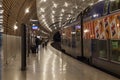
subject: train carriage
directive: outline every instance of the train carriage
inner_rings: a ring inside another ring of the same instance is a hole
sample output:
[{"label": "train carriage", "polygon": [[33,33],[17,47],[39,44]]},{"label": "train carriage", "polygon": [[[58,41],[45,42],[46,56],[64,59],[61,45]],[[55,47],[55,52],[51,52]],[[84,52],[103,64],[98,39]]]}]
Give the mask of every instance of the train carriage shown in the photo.
[{"label": "train carriage", "polygon": [[[74,57],[84,57],[88,59],[89,59],[90,63],[96,66],[104,69],[113,73],[120,75],[120,68],[119,70],[120,64],[120,0],[104,0],[106,1],[102,1],[98,2],[92,6],[89,7],[82,12],[82,18],[80,15],[80,19],[63,27],[62,40],[64,44],[62,44],[63,49],[65,49],[65,51]],[[79,29],[76,29],[76,26],[79,26]],[[82,45],[83,43],[83,47]]]}]

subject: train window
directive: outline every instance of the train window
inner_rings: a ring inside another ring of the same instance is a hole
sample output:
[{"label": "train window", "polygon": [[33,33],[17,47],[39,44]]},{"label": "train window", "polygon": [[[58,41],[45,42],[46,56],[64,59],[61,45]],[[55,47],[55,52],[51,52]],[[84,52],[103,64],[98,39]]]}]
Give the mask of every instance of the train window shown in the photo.
[{"label": "train window", "polygon": [[120,9],[120,0],[114,0],[116,1],[111,1],[110,6],[110,11],[113,12],[111,11],[115,11],[119,9]]},{"label": "train window", "polygon": [[104,4],[104,14],[107,14],[108,10],[108,8],[109,2],[106,0]]},{"label": "train window", "polygon": [[111,52],[111,60],[113,61],[120,62],[120,40],[112,40],[111,43],[111,49],[112,47]]},{"label": "train window", "polygon": [[108,53],[107,50],[108,52],[107,45],[107,41],[105,40],[99,40],[99,50],[98,48],[99,52],[99,57],[105,59],[107,59],[108,54],[106,53]]}]

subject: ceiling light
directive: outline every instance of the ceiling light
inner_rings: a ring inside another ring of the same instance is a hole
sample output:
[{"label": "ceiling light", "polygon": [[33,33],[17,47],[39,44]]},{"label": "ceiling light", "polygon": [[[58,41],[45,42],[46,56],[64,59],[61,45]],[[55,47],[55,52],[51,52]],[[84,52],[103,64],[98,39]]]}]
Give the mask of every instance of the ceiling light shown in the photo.
[{"label": "ceiling light", "polygon": [[47,25],[46,21],[45,20],[44,24]]},{"label": "ceiling light", "polygon": [[52,19],[52,23],[55,23],[55,21],[56,20]]},{"label": "ceiling light", "polygon": [[37,20],[29,19],[31,20],[30,21],[35,22],[39,21]]},{"label": "ceiling light", "polygon": [[54,15],[51,15],[52,18],[54,18]]},{"label": "ceiling light", "polygon": [[61,22],[62,20],[63,19],[58,20]]},{"label": "ceiling light", "polygon": [[0,4],[0,7],[2,7],[2,4]]},{"label": "ceiling light", "polygon": [[88,4],[91,6],[94,4],[92,3]]},{"label": "ceiling light", "polygon": [[69,17],[71,17],[70,13],[68,16]]},{"label": "ceiling light", "polygon": [[70,18],[67,18],[68,21]]},{"label": "ceiling light", "polygon": [[53,14],[55,14],[55,11],[52,11]]},{"label": "ceiling light", "polygon": [[3,16],[0,16],[0,18],[3,18]]},{"label": "ceiling light", "polygon": [[0,10],[0,14],[2,14],[4,10]]},{"label": "ceiling light", "polygon": [[112,1],[116,1],[114,0],[109,0]]},{"label": "ceiling light", "polygon": [[65,10],[64,9],[61,10],[64,14]]},{"label": "ceiling light", "polygon": [[61,20],[62,20],[62,17],[58,18]]},{"label": "ceiling light", "polygon": [[78,9],[78,6],[76,4],[75,8]]},{"label": "ceiling light", "polygon": [[57,8],[58,5],[54,2],[53,3],[53,7],[56,8]]},{"label": "ceiling light", "polygon": [[63,16],[62,12],[60,15],[61,16]]},{"label": "ceiling light", "polygon": [[55,29],[57,29],[56,26]]},{"label": "ceiling light", "polygon": [[29,13],[29,8],[26,8],[25,12],[26,14]]},{"label": "ceiling light", "polygon": [[43,19],[43,23],[44,22],[47,20]]},{"label": "ceiling light", "polygon": [[40,8],[41,12],[45,12],[45,9],[44,8]]},{"label": "ceiling light", "polygon": [[68,3],[66,1],[64,5],[66,7],[68,7]]},{"label": "ceiling light", "polygon": [[45,15],[41,15],[42,18],[45,18]]},{"label": "ceiling light", "polygon": [[45,26],[48,26],[47,22],[46,24],[45,22]]},{"label": "ceiling light", "polygon": [[52,21],[54,21],[54,18],[52,18]]},{"label": "ceiling light", "polygon": [[48,26],[48,24],[44,24],[47,26]]},{"label": "ceiling light", "polygon": [[4,19],[0,19],[0,22],[4,21],[2,20]]},{"label": "ceiling light", "polygon": [[71,14],[73,14],[73,11],[71,11]]},{"label": "ceiling light", "polygon": [[14,29],[15,30],[19,29],[18,28],[15,24]]},{"label": "ceiling light", "polygon": [[54,19],[51,20],[54,22]]},{"label": "ceiling light", "polygon": [[41,2],[46,2],[48,0],[41,0]]},{"label": "ceiling light", "polygon": [[0,22],[1,25],[3,22]]},{"label": "ceiling light", "polygon": [[86,0],[81,0],[84,1]]},{"label": "ceiling light", "polygon": [[17,30],[18,28],[17,24],[16,26],[17,23],[17,21],[14,26],[14,30]]},{"label": "ceiling light", "polygon": [[53,29],[49,28],[48,29],[52,32],[52,30]]},{"label": "ceiling light", "polygon": [[59,27],[61,27],[61,22],[59,22]]},{"label": "ceiling light", "polygon": [[97,2],[99,2],[104,0],[100,0]]}]

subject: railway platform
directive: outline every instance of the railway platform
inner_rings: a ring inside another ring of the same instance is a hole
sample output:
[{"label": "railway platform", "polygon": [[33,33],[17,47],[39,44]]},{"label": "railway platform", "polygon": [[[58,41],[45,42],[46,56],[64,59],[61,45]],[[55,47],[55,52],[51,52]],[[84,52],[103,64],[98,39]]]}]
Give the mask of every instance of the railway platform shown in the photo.
[{"label": "railway platform", "polygon": [[120,79],[117,78],[99,70],[90,66],[75,59],[71,57],[66,55],[52,47],[49,43],[48,46],[43,48],[43,47],[40,46],[39,48],[39,52],[37,54],[33,54],[31,53],[27,59],[27,70],[22,72],[20,69],[20,59],[19,54],[15,56],[17,57],[13,60],[13,62],[6,65],[5,64],[2,70],[2,79],[0,80],[120,80]]}]

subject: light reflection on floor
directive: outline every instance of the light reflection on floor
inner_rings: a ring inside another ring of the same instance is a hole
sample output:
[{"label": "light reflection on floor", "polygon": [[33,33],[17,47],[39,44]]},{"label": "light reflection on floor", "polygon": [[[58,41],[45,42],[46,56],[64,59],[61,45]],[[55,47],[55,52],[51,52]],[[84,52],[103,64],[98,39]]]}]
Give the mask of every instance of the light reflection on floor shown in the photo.
[{"label": "light reflection on floor", "polygon": [[49,45],[47,46],[49,47],[45,48],[40,47],[39,52],[38,54],[30,54],[28,58],[27,59],[27,71],[21,72],[20,69],[20,59],[19,55],[17,55],[18,59],[17,57],[16,59],[13,63],[9,65],[4,67],[3,71],[2,80],[120,80],[110,75],[98,70],[91,67],[70,57],[56,50]]}]

